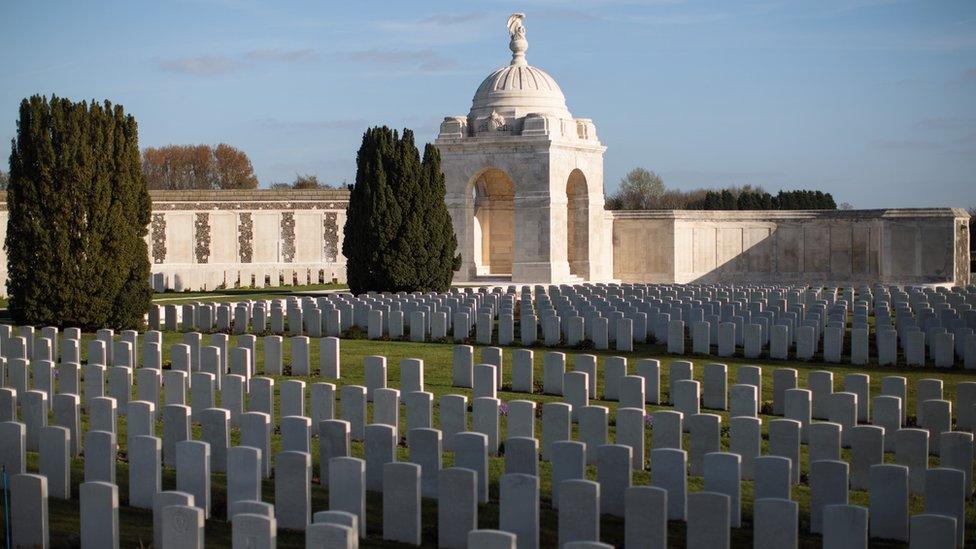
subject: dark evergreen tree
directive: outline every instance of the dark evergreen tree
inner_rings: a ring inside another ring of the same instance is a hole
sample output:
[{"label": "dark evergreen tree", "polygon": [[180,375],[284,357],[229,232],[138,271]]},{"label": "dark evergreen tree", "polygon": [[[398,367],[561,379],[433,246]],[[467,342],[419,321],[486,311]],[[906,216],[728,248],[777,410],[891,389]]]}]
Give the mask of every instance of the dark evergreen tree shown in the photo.
[{"label": "dark evergreen tree", "polygon": [[394,145],[397,139],[396,133],[386,127],[368,129],[364,134],[361,146],[357,154],[357,171],[355,183],[351,189],[347,218],[344,228],[343,253],[347,260],[347,280],[353,292],[360,293],[368,290],[387,287],[389,283],[387,270],[382,269],[391,244],[394,240],[400,223],[400,208],[387,179],[394,173]]},{"label": "dark evergreen tree", "polygon": [[90,330],[105,327],[124,329],[140,327],[151,300],[150,267],[145,238],[152,208],[141,169],[136,120],[117,105],[80,102],[54,97],[34,96],[21,102],[17,130],[10,157],[10,183],[7,196],[9,215],[5,246],[8,256],[9,313],[17,324],[71,326]]},{"label": "dark evergreen tree", "polygon": [[450,215],[445,202],[446,190],[445,178],[441,168],[439,150],[431,144],[425,144],[422,165],[422,178],[424,189],[426,220],[426,226],[428,231],[427,254],[427,262],[424,270],[423,287],[433,291],[442,291],[449,288],[455,272],[461,267],[461,256],[457,251],[457,241]]},{"label": "dark evergreen tree", "polygon": [[352,292],[379,291],[439,291],[448,289],[454,272],[460,265],[460,256],[456,254],[457,242],[444,200],[446,189],[437,150],[428,144],[422,162],[414,141],[413,132],[405,129],[402,136],[386,127],[367,129],[357,157],[357,171],[356,182],[352,189],[344,233],[343,252],[347,259],[347,279]]}]

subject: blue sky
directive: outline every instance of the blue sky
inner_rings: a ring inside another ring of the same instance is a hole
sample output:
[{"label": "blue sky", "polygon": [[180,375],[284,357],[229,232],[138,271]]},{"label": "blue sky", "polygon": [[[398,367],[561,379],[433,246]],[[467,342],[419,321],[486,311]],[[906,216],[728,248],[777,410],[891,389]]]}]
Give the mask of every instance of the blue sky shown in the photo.
[{"label": "blue sky", "polygon": [[414,128],[421,142],[433,139],[442,116],[467,114],[475,88],[492,69],[508,63],[506,18],[513,10],[526,12],[529,63],[547,70],[561,85],[574,116],[592,118],[605,146],[605,187],[611,193],[628,170],[638,165],[660,172],[669,188],[754,184],[770,190],[816,187],[858,207],[976,206],[976,2],[969,0],[726,0],[713,2],[653,0],[395,1],[327,2],[266,2],[221,0],[40,2],[4,0],[0,5],[0,33],[6,45],[0,52],[0,136],[6,144],[14,136],[17,105],[23,97],[36,93],[119,102],[138,119],[142,146],[227,142],[248,152],[262,185],[293,179],[296,173],[313,173],[331,183],[354,180],[355,154],[364,127],[377,124]]}]

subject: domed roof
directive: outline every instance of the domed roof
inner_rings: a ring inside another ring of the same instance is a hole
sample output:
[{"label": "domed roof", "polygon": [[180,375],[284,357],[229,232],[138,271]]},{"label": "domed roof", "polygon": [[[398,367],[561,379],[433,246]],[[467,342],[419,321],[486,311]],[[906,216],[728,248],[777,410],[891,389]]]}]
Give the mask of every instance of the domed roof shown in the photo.
[{"label": "domed roof", "polygon": [[482,82],[475,94],[472,105],[472,115],[490,114],[491,110],[516,110],[518,117],[530,113],[550,113],[570,118],[563,93],[553,77],[542,69],[525,64],[517,64],[513,64],[495,70]]},{"label": "domed roof", "polygon": [[479,86],[474,96],[469,117],[473,118],[490,115],[494,111],[508,113],[514,111],[515,117],[521,117],[531,113],[550,114],[566,118],[572,118],[565,102],[565,98],[558,84],[548,73],[539,68],[528,65],[525,59],[525,52],[528,47],[521,22],[522,14],[515,14],[509,21],[509,29],[511,37],[509,47],[513,53],[510,65],[494,70]]}]

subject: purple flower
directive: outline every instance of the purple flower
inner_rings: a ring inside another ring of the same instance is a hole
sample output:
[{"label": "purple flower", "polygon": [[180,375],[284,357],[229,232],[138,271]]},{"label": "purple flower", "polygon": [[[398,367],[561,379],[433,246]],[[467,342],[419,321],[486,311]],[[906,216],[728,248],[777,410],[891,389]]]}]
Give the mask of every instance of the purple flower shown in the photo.
[{"label": "purple flower", "polygon": [[509,409],[507,403],[503,402],[501,402],[499,406],[499,411],[500,415],[505,416],[507,416]]},{"label": "purple flower", "polygon": [[652,426],[653,422],[653,418],[651,414],[649,414],[645,413],[644,418],[644,422],[646,426]]}]

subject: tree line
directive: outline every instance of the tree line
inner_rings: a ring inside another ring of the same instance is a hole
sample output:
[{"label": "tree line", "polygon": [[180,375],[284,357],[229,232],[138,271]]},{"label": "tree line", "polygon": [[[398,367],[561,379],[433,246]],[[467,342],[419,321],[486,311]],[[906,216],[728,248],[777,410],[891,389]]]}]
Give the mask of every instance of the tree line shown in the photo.
[{"label": "tree line", "polygon": [[[141,157],[142,168],[149,190],[217,190],[256,189],[259,185],[250,157],[243,151],[224,142],[214,146],[204,144],[192,145],[170,145],[144,148]],[[335,188],[330,185],[320,182],[317,176],[309,174],[297,174],[291,183],[275,182],[269,186],[274,189],[300,189]]]},{"label": "tree line", "polygon": [[[621,180],[618,190],[606,198],[606,209],[615,210],[825,210],[837,209],[838,205],[830,193],[814,190],[780,190],[775,196],[759,187],[749,185],[728,187],[723,189],[695,189],[691,190],[667,189],[661,177],[653,172],[639,167],[632,170]],[[841,209],[850,209],[851,205],[841,204]]]}]

